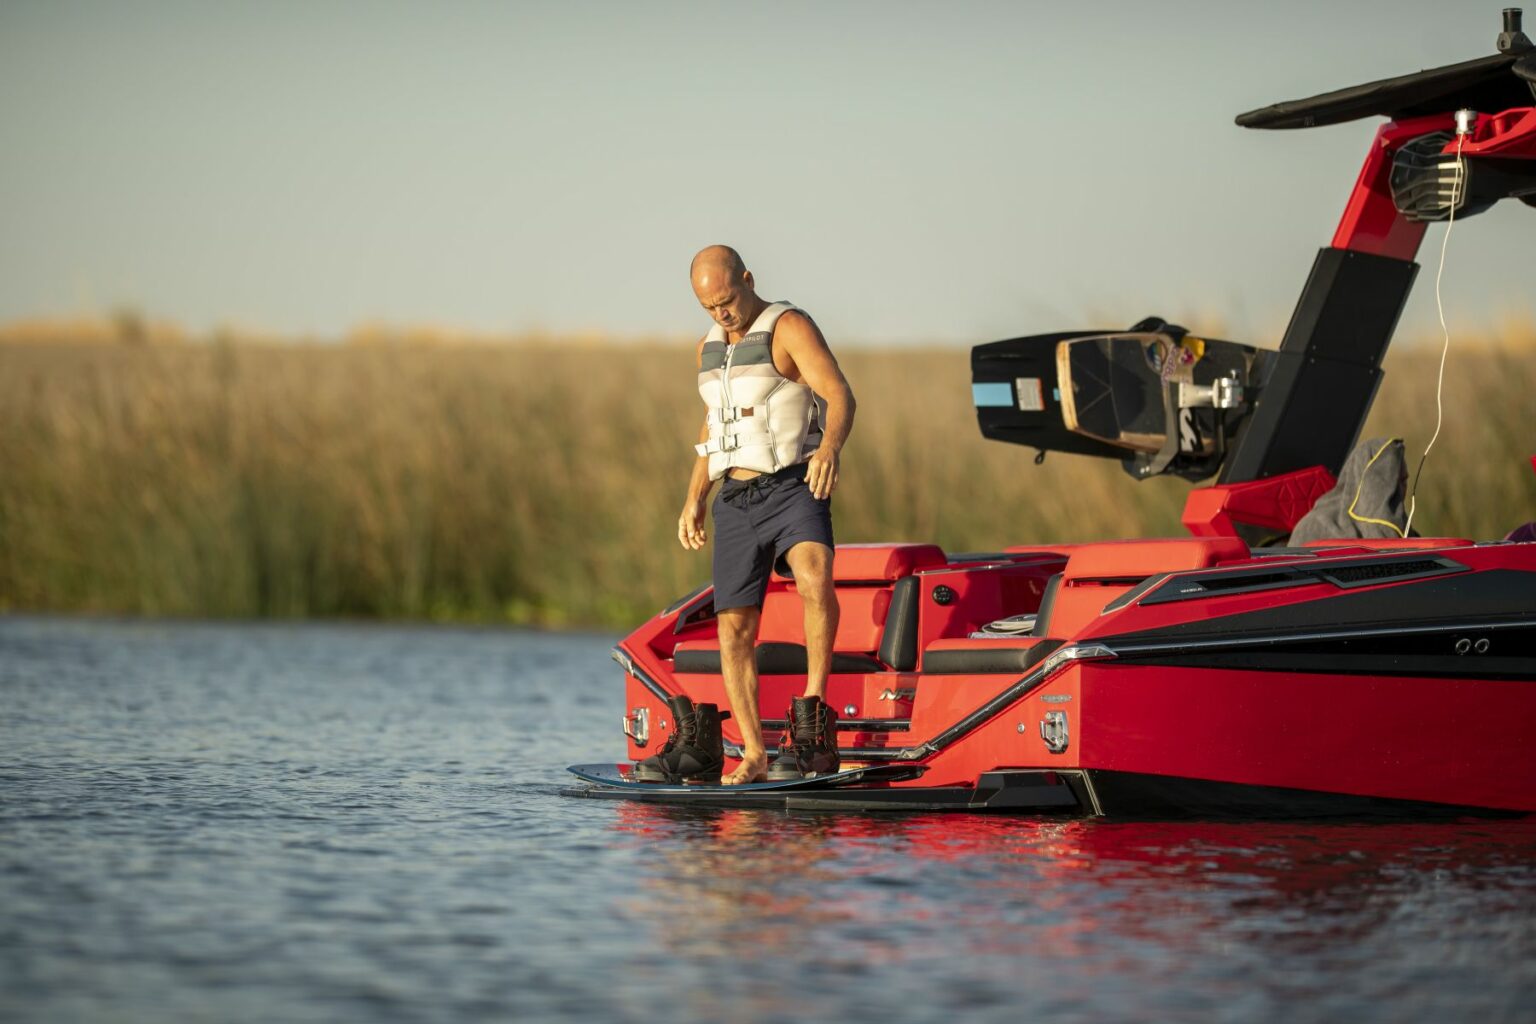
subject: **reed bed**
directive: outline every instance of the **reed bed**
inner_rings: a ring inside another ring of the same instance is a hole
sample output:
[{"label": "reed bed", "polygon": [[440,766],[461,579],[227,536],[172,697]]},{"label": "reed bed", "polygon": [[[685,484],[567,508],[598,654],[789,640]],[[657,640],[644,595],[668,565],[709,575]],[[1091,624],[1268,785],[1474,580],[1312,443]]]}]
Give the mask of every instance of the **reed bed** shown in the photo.
[{"label": "reed bed", "polygon": [[[708,578],[708,554],[682,551],[674,530],[700,416],[689,342],[610,343],[543,338],[511,344],[438,343],[374,330],[354,344],[179,339],[138,328],[133,336],[0,331],[0,609],[246,617],[355,616],[619,627],[634,623]],[[840,354],[860,403],[834,507],[840,541],[935,540],[951,550],[987,550],[1009,545],[1177,533],[1188,484],[1166,479],[1137,484],[1111,462],[1053,455],[1037,467],[1029,450],[982,440],[975,427],[965,349],[879,351],[851,347]],[[1446,425],[1420,484],[1416,525],[1423,533],[1495,538],[1536,515],[1536,331],[1519,325],[1472,341],[1458,340],[1445,380]],[[1367,434],[1405,436],[1414,460],[1434,428],[1437,348],[1413,347],[1394,352]]]}]

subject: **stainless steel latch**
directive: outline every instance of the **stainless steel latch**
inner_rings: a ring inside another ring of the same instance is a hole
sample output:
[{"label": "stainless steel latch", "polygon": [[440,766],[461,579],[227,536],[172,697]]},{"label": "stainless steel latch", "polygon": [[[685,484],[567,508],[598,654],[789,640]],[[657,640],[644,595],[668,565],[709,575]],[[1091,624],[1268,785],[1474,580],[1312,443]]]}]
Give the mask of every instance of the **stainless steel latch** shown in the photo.
[{"label": "stainless steel latch", "polygon": [[1069,742],[1068,718],[1066,711],[1048,711],[1040,724],[1040,735],[1051,753],[1062,753],[1067,749]]},{"label": "stainless steel latch", "polygon": [[623,719],[623,730],[626,736],[630,737],[638,747],[646,747],[649,737],[649,709],[644,706],[636,706]]}]

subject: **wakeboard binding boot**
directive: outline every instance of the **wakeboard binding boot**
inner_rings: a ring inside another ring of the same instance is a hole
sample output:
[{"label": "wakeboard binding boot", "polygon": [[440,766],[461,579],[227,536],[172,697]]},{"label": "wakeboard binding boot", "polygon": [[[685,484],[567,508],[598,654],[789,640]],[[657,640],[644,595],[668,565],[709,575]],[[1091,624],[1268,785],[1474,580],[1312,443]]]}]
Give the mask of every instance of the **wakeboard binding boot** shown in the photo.
[{"label": "wakeboard binding boot", "polygon": [[668,699],[667,703],[673,715],[674,729],[661,750],[636,764],[633,773],[634,781],[661,784],[718,785],[723,768],[723,743],[720,724],[730,713],[721,713],[716,705],[708,703],[694,704],[688,696],[679,695]]},{"label": "wakeboard binding boot", "polygon": [[794,697],[789,711],[787,729],[781,741],[778,755],[768,768],[768,781],[783,781],[834,774],[839,770],[840,760],[837,745],[837,713],[819,697]]}]

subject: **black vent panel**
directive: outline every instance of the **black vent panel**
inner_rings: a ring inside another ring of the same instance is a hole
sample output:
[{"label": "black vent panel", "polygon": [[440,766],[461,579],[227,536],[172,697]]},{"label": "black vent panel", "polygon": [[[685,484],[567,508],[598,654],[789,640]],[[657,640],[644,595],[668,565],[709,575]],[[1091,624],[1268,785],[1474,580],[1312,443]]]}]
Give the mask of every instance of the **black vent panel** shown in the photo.
[{"label": "black vent panel", "polygon": [[1271,586],[1294,585],[1311,582],[1310,575],[1303,571],[1281,572],[1278,571],[1237,577],[1213,577],[1202,580],[1202,584],[1208,592],[1218,593],[1236,590],[1265,589]]},{"label": "black vent panel", "polygon": [[1398,557],[1339,561],[1332,564],[1300,563],[1292,565],[1228,570],[1196,575],[1184,573],[1174,574],[1141,596],[1137,603],[1146,605],[1316,584],[1325,582],[1341,589],[1347,589],[1427,578],[1467,571],[1467,566],[1445,557]]},{"label": "black vent panel", "polygon": [[1448,559],[1418,559],[1406,561],[1376,561],[1318,568],[1314,570],[1319,577],[1345,588],[1441,575],[1449,572],[1462,571],[1465,567]]}]

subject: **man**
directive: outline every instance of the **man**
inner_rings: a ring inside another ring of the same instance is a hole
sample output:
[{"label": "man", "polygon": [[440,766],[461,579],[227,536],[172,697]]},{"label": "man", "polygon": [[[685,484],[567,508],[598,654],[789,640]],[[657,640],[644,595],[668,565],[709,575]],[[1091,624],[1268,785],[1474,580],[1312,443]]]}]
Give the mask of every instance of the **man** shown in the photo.
[{"label": "man", "polygon": [[[713,505],[715,527],[713,578],[724,687],[743,740],[743,762],[723,783],[729,785],[823,774],[837,771],[836,716],[824,699],[839,611],[832,578],[833,546],[830,500],[839,480],[839,454],[851,430],[855,409],[854,396],[822,334],[808,315],[786,303],[770,303],[757,296],[754,279],[734,249],[716,244],[697,253],[690,268],[694,294],[716,324],[697,347],[699,388],[708,410],[678,527],[679,542],[692,551],[706,545],[705,503],[716,479],[724,481]],[[788,737],[770,766],[761,733],[755,648],[764,596],[774,565],[788,568],[804,606],[807,663],[805,692],[792,702]]]}]

